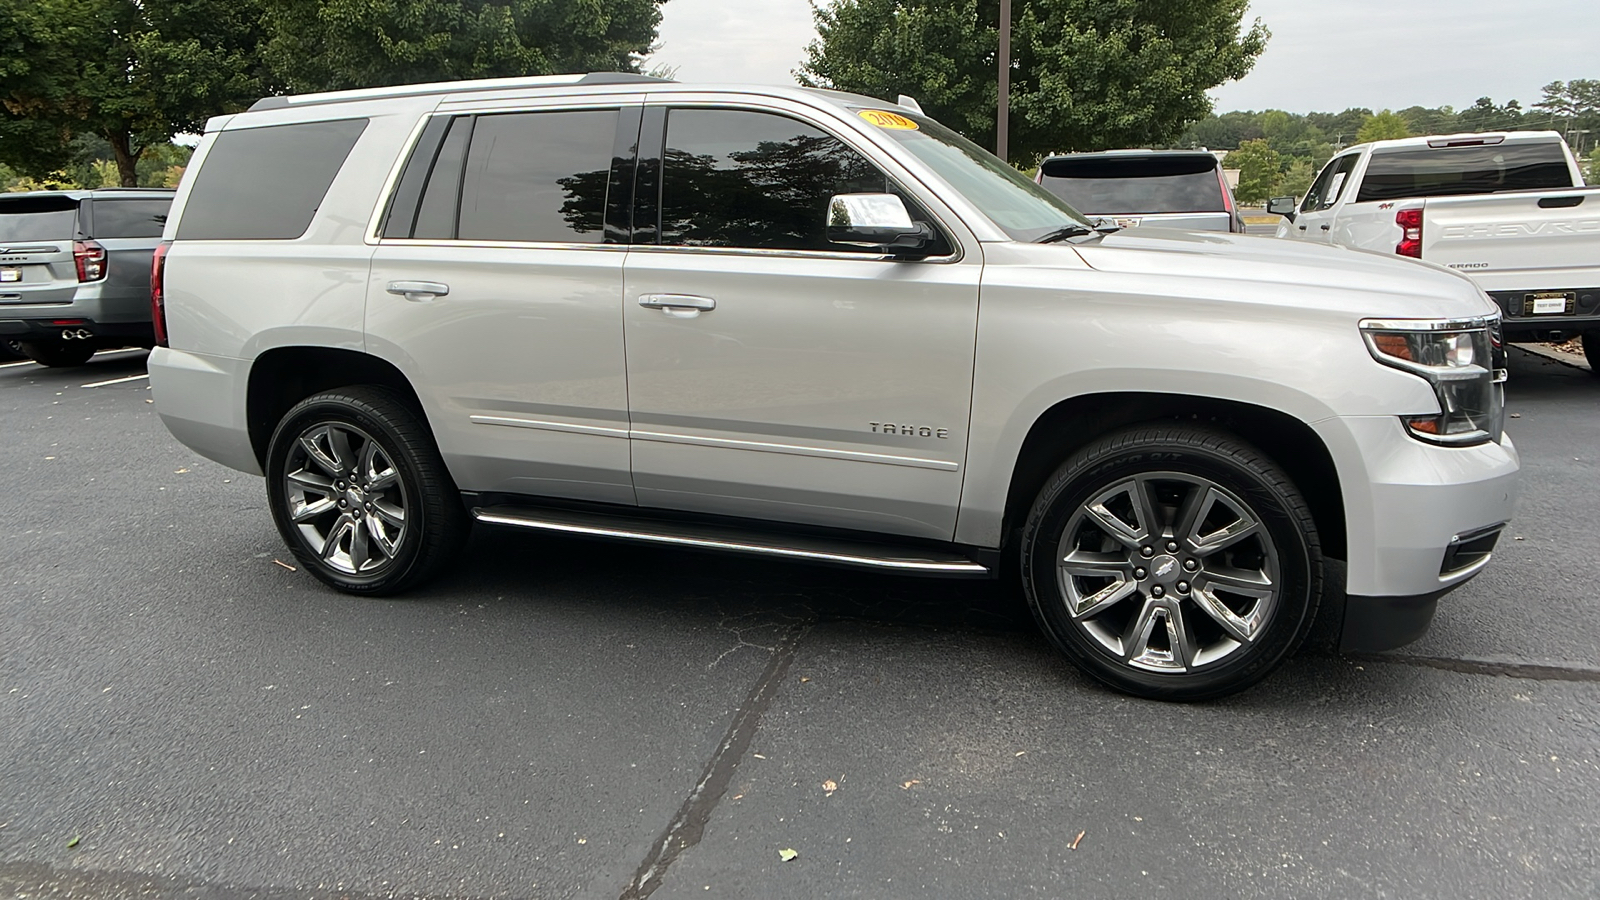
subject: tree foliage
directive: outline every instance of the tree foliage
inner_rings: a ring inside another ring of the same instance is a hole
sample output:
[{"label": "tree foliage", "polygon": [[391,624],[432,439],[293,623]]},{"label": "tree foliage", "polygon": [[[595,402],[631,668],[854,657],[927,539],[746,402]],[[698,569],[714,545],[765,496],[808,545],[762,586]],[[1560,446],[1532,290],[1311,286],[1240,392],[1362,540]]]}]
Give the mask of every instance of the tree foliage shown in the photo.
[{"label": "tree foliage", "polygon": [[[1185,127],[1211,111],[1206,91],[1248,73],[1270,36],[1259,20],[1245,30],[1240,25],[1249,0],[1015,0],[1013,11],[1010,151],[1014,160],[1031,161],[1050,151],[1087,150],[1166,143],[1176,139]],[[891,99],[902,93],[916,97],[925,110],[983,145],[994,146],[997,96],[999,0],[835,0],[814,10],[818,33],[797,76],[801,82]]]},{"label": "tree foliage", "polygon": [[1240,170],[1240,176],[1235,195],[1238,202],[1246,204],[1260,204],[1271,197],[1281,177],[1281,157],[1264,138],[1242,143],[1239,148],[1229,153],[1223,162],[1225,167]]},{"label": "tree foliage", "polygon": [[1356,135],[1357,142],[1365,142],[1396,139],[1408,137],[1412,134],[1406,118],[1389,110],[1384,110],[1374,115],[1370,116],[1362,124]]},{"label": "tree foliage", "polygon": [[256,54],[262,27],[260,9],[247,0],[0,0],[0,161],[24,173],[41,176],[82,162],[74,143],[84,135],[97,137],[109,147],[122,185],[137,185],[139,158],[146,147],[166,144],[174,133],[198,130],[211,115],[238,109],[271,89],[273,83]]},{"label": "tree foliage", "polygon": [[262,54],[291,90],[302,92],[461,79],[601,71],[638,71],[639,63],[655,42],[662,0],[265,0],[269,37]]}]

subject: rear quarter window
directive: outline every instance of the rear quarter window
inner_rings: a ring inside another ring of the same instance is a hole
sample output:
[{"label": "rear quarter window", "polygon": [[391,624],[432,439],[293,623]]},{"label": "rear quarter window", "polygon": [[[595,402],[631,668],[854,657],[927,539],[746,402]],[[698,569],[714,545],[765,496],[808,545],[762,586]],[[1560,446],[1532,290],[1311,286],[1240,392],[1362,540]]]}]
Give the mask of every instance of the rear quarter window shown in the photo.
[{"label": "rear quarter window", "polygon": [[178,240],[291,240],[303,236],[323,199],[369,120],[363,118],[234,130],[219,133],[202,163],[175,234]]},{"label": "rear quarter window", "polygon": [[97,199],[92,202],[90,217],[92,236],[98,238],[116,239],[127,238],[158,238],[162,235],[171,203],[171,199]]},{"label": "rear quarter window", "polygon": [[1560,144],[1553,142],[1541,142],[1464,147],[1411,149],[1372,153],[1356,202],[1481,194],[1507,191],[1554,189],[1574,186],[1572,175]]}]

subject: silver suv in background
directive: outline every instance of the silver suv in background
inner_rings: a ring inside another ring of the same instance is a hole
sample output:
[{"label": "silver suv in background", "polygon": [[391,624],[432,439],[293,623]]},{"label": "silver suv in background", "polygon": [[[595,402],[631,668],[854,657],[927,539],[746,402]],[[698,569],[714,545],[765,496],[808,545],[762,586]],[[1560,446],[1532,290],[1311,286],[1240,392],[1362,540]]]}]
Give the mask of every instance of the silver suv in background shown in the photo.
[{"label": "silver suv in background", "polygon": [[1244,233],[1246,228],[1218,159],[1207,151],[1122,150],[1047,157],[1041,164],[1035,181],[1087,216],[1106,219],[1122,227],[1148,225],[1193,230]]},{"label": "silver suv in background", "polygon": [[96,350],[124,346],[152,346],[154,342],[149,296],[151,258],[163,230],[174,193],[171,189],[130,189],[108,188],[86,191],[38,192],[0,195],[0,341],[13,342],[23,354],[46,366],[70,366],[84,364]]},{"label": "silver suv in background", "polygon": [[1014,576],[1047,637],[1089,675],[1129,692],[1169,699],[1211,698],[1254,684],[1303,642],[1327,597],[1348,650],[1383,650],[1421,635],[1440,596],[1481,572],[1514,507],[1518,457],[1503,428],[1496,306],[1462,276],[1384,257],[1228,235],[1137,228],[1106,235],[1055,195],[917,110],[862,96],[792,87],[687,85],[622,74],[409,86],[262,100],[245,113],[211,120],[180,188],[151,280],[160,346],[148,363],[158,411],[173,435],[206,457],[266,477],[267,502],[284,540],[311,575],[346,593],[390,595],[452,564],[472,523],[953,577]]}]

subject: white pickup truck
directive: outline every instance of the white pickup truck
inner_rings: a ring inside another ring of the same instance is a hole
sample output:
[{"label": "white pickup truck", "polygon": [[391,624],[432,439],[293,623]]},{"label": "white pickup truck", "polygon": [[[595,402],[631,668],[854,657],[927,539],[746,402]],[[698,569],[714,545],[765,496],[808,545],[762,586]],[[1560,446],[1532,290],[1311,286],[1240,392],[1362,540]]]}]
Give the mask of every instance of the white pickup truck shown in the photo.
[{"label": "white pickup truck", "polygon": [[1560,340],[1580,335],[1592,371],[1600,375],[1600,187],[1585,187],[1577,162],[1559,134],[1547,131],[1435,136],[1373,142],[1350,147],[1329,161],[1302,200],[1289,197],[1272,199],[1268,211],[1285,216],[1276,235],[1422,259],[1467,274],[1503,308],[1505,338],[1514,341]]}]

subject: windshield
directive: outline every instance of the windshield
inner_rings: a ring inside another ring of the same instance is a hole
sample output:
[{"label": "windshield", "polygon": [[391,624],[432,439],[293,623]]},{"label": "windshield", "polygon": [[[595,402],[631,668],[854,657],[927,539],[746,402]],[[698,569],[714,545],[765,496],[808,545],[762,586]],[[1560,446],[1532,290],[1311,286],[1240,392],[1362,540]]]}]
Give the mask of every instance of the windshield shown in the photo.
[{"label": "windshield", "polygon": [[[862,118],[902,145],[984,213],[1014,240],[1032,242],[1059,232],[1063,227],[1076,226],[1092,232],[1092,227],[1086,218],[1067,203],[1039,186],[997,157],[946,127],[926,117],[865,110]],[[880,117],[889,124],[877,122]]]},{"label": "windshield", "polygon": [[1215,158],[1208,156],[1131,155],[1119,157],[1067,157],[1044,161],[1042,165],[1042,185],[1075,207],[1092,215],[1139,213],[1145,214],[1227,212]]}]

